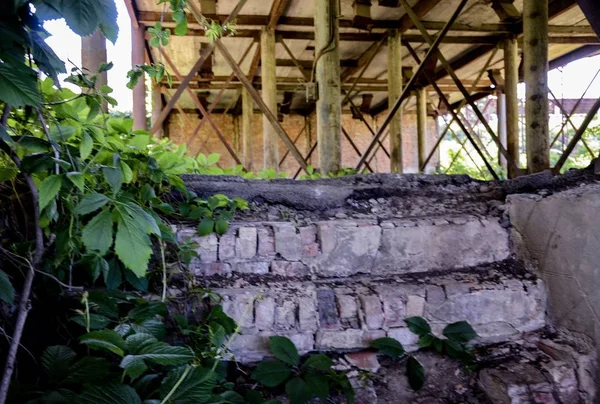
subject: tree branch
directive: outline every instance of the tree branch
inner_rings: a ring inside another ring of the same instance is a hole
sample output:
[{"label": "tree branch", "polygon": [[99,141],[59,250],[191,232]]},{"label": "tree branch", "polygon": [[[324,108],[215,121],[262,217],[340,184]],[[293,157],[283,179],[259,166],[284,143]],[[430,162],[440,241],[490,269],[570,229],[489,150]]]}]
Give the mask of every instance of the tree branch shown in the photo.
[{"label": "tree branch", "polygon": [[[17,312],[17,318],[7,357],[0,387],[0,404],[5,404],[16,360],[18,349],[22,336],[26,320],[30,309],[30,302],[29,300],[36,268],[41,260],[44,251],[43,234],[40,224],[39,199],[38,189],[32,177],[21,170],[21,161],[8,144],[4,141],[0,139],[0,149],[7,153],[19,169],[21,174],[25,180],[30,191],[33,205],[33,214],[35,230],[35,249],[29,270],[26,275],[22,290]],[[11,107],[7,104],[2,115],[1,125],[5,127]]]}]

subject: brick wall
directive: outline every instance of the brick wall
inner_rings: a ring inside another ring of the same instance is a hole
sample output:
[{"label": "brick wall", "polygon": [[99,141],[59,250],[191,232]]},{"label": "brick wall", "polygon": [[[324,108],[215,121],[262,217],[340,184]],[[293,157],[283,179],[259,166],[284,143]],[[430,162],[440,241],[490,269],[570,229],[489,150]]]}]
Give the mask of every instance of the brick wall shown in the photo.
[{"label": "brick wall", "polygon": [[[190,141],[191,136],[200,121],[197,114],[186,114],[172,113],[166,123],[168,136],[177,143],[189,143],[189,149],[192,154],[203,152],[204,154],[217,153],[221,154],[220,167],[230,167],[235,163],[210,125],[207,120],[197,135]],[[405,172],[410,173],[417,172],[417,143],[416,114],[407,111],[403,116],[403,153]],[[235,122],[237,118],[231,115],[215,114],[211,116],[230,144],[236,151],[241,160],[240,143],[241,117],[239,117],[240,122]],[[372,139],[372,135],[360,120],[352,119],[351,115],[343,114],[343,126],[349,134],[361,153],[365,151]],[[253,162],[252,171],[259,171],[263,169],[262,115],[255,113],[253,121]],[[296,138],[303,128],[306,122],[305,117],[298,115],[285,115],[282,125],[292,140]],[[316,117],[312,115],[310,125],[312,129],[310,136],[312,143],[308,142],[306,130],[298,140],[296,146],[303,156],[307,155],[316,140]],[[342,136],[342,158],[344,167],[355,167],[359,160],[358,155],[344,136]],[[390,172],[389,159],[381,149],[373,161],[372,168],[378,172]],[[428,148],[432,147],[438,138],[437,122],[430,117],[428,132]],[[281,171],[294,174],[299,166],[290,154],[281,166]],[[373,130],[377,130],[378,124],[386,115],[386,111],[376,118],[366,117]],[[318,153],[316,149],[310,161],[313,166],[318,166]],[[284,144],[280,141],[279,150],[280,160],[287,150]],[[430,170],[434,168],[439,160],[437,153],[429,165]],[[384,143],[389,151],[389,139],[385,139]]]}]

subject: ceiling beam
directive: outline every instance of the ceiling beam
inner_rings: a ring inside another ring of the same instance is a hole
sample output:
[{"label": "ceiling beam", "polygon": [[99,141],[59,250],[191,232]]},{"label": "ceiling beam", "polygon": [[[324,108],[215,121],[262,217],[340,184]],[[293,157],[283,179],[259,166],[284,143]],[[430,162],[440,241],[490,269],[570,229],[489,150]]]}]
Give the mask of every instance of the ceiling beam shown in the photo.
[{"label": "ceiling beam", "polygon": [[[420,0],[412,7],[415,14],[421,19],[427,15],[431,10],[441,2],[441,0]],[[413,23],[406,13],[400,20],[395,28],[397,28],[402,32],[406,31],[414,26]]]}]

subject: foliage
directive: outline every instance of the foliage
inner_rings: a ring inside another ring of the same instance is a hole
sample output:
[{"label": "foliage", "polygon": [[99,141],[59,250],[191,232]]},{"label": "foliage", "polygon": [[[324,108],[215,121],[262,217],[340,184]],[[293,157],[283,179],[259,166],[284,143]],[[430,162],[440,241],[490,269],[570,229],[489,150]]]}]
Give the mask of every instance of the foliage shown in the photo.
[{"label": "foliage", "polygon": [[339,373],[332,369],[333,363],[331,359],[325,355],[321,354],[312,355],[302,360],[293,342],[286,337],[274,336],[270,337],[269,348],[278,361],[266,361],[259,364],[252,374],[252,378],[256,380],[263,385],[272,388],[284,385],[286,394],[290,399],[291,404],[303,404],[316,397],[324,401],[329,397],[332,391],[340,392],[345,395],[349,403],[353,402],[353,391],[346,375]]},{"label": "foliage", "polygon": [[[357,171],[355,169],[347,168],[343,168],[339,171],[334,173],[330,173],[325,177],[332,178],[336,178],[351,175],[357,174]],[[300,179],[320,179],[324,176],[310,164],[307,168],[307,174],[300,177]]]},{"label": "foliage", "polygon": [[[456,322],[448,325],[443,329],[442,334],[447,338],[439,338],[432,333],[431,327],[426,320],[421,317],[411,317],[404,320],[410,331],[419,336],[419,346],[423,349],[432,349],[436,351],[440,354],[444,354],[454,359],[458,359],[471,368],[475,365],[476,358],[467,344],[478,336],[468,322],[464,321]],[[371,341],[371,347],[388,356],[395,359],[400,358],[406,359],[407,373],[410,386],[415,390],[421,389],[425,381],[425,371],[423,367],[415,357],[406,353],[401,343],[392,338],[387,337]]]}]

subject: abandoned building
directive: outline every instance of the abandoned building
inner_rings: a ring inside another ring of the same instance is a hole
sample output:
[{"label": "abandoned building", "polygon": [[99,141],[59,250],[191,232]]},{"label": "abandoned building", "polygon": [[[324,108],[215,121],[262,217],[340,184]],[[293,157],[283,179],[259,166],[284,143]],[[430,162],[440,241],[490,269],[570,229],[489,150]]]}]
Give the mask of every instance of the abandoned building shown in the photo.
[{"label": "abandoned building", "polygon": [[[600,341],[600,202],[599,167],[558,175],[600,108],[600,99],[566,104],[548,90],[548,71],[600,52],[600,8],[595,0],[215,0],[189,1],[204,16],[222,24],[234,23],[236,33],[211,42],[193,15],[188,15],[189,30],[185,36],[172,35],[168,47],[150,48],[148,29],[160,22],[166,27],[175,27],[168,5],[151,0],[126,0],[132,23],[132,64],[163,63],[173,82],[141,83],[134,89],[134,126],[187,145],[190,153],[220,153],[220,167],[243,166],[247,171],[276,170],[295,178],[312,165],[324,175],[346,168],[377,174],[300,182],[288,180],[259,181],[232,177],[189,176],[184,179],[201,197],[219,193],[248,199],[251,211],[238,215],[227,234],[197,238],[199,255],[190,268],[205,284],[223,295],[225,308],[243,327],[231,348],[239,361],[252,362],[268,355],[267,338],[272,335],[288,335],[302,352],[323,351],[340,353],[339,365],[352,371],[359,403],[476,403],[598,403],[597,345]],[[448,323],[467,320],[479,335],[475,343],[484,364],[475,374],[429,352],[420,353],[429,375],[422,392],[410,390],[403,374],[369,349],[369,341],[385,336],[397,339],[410,351],[419,350],[418,338],[406,328],[405,317],[423,316],[438,334]],[[468,147],[492,179],[499,180],[504,169],[506,181],[479,182],[464,176],[433,176],[440,159],[438,146],[453,128],[460,128]],[[555,109],[583,115],[557,162],[551,166],[549,115]],[[101,40],[84,37],[83,66],[97,66],[105,55]],[[195,237],[193,224],[177,226],[178,237]],[[525,85],[525,103],[518,98],[519,82]],[[487,144],[472,127],[482,126]]]}]

